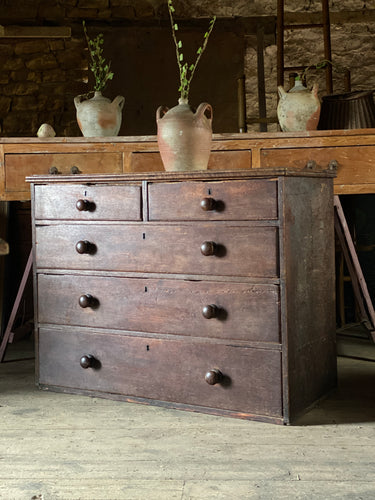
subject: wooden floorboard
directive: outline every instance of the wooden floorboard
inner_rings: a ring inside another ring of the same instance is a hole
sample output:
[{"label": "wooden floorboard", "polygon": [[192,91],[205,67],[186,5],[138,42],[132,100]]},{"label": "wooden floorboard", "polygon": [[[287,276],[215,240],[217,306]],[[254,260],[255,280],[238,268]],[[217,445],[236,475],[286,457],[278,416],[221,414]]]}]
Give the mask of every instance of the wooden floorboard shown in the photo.
[{"label": "wooden floorboard", "polygon": [[[0,498],[7,500],[169,500],[316,499],[375,499],[375,362],[339,357],[339,388],[292,426],[281,426],[100,399],[38,390],[33,384],[33,360],[6,362],[0,365]],[[18,356],[31,354],[26,350]],[[15,355],[10,352],[7,359]]]}]

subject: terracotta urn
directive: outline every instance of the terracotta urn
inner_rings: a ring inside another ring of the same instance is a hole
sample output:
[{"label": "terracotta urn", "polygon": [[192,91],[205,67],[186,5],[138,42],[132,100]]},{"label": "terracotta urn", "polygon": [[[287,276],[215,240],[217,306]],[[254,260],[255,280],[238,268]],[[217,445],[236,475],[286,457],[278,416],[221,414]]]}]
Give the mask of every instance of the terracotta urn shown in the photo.
[{"label": "terracotta urn", "polygon": [[157,110],[156,114],[158,147],[160,152],[164,167],[166,171],[188,171],[203,170],[207,169],[208,162],[211,150],[212,138],[212,118],[213,114],[211,105],[207,103],[201,103],[196,110],[192,109],[186,101],[180,99],[179,104],[171,109],[161,105]]},{"label": "terracotta urn", "polygon": [[315,83],[311,91],[304,87],[301,81],[297,80],[295,86],[287,93],[282,86],[278,86],[279,101],[277,109],[277,114],[281,130],[285,132],[316,130],[318,125],[320,114],[321,104],[318,95],[318,85]]},{"label": "terracotta urn", "polygon": [[101,94],[101,92],[96,91],[93,97],[87,100],[86,95],[79,95],[74,98],[74,102],[76,110],[77,123],[84,137],[111,136],[117,136],[119,132],[122,120],[122,111],[125,100],[123,96],[117,96],[112,102]]}]

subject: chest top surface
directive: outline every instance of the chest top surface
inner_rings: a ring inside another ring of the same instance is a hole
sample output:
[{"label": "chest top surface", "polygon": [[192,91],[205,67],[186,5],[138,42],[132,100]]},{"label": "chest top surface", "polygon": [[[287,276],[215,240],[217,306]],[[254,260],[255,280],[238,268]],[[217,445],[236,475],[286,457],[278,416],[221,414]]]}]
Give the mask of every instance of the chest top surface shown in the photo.
[{"label": "chest top surface", "polygon": [[283,167],[274,168],[245,170],[225,171],[165,172],[155,172],[112,174],[102,174],[48,175],[35,175],[26,177],[26,181],[34,184],[57,183],[110,183],[137,182],[147,181],[154,182],[204,181],[217,180],[221,181],[230,180],[238,180],[279,177],[301,177],[324,178],[334,178],[336,174],[335,170],[321,170],[309,169],[301,170]]}]

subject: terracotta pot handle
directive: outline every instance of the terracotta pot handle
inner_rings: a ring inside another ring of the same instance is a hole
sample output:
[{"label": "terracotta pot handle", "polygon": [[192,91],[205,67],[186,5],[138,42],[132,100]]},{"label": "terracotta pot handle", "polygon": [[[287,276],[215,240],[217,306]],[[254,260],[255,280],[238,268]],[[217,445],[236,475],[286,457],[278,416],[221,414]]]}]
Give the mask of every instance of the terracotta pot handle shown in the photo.
[{"label": "terracotta pot handle", "polygon": [[164,115],[168,112],[169,108],[167,106],[161,105],[163,106],[159,106],[156,112],[156,121],[157,121],[165,116]]},{"label": "terracotta pot handle", "polygon": [[74,103],[77,110],[79,106],[84,99],[85,101],[85,94],[81,94],[83,95],[78,95],[75,97],[74,98]]},{"label": "terracotta pot handle", "polygon": [[210,121],[212,121],[213,115],[213,110],[211,105],[207,103],[201,103],[198,107],[195,113],[195,116],[198,118],[202,117],[206,112],[210,112],[209,113],[208,117],[206,114],[206,118]]},{"label": "terracotta pot handle", "polygon": [[318,83],[314,83],[313,86],[311,93],[316,97],[318,96],[319,85]]},{"label": "terracotta pot handle", "polygon": [[284,98],[287,94],[287,93],[282,86],[278,86],[277,88],[280,99]]},{"label": "terracotta pot handle", "polygon": [[119,95],[112,101],[112,103],[116,108],[117,106],[121,109],[119,110],[122,110],[125,102],[125,98],[124,97]]}]

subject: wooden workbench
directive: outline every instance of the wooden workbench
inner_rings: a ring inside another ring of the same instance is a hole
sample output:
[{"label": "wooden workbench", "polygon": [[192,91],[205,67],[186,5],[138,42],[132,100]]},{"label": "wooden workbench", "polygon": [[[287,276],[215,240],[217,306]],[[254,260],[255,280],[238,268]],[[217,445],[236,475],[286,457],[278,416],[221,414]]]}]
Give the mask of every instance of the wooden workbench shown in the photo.
[{"label": "wooden workbench", "polygon": [[[209,170],[232,170],[256,168],[289,167],[305,168],[308,161],[315,161],[318,167],[326,170],[331,160],[336,160],[338,169],[335,181],[335,194],[375,193],[375,129],[357,129],[353,130],[321,131],[289,133],[215,134],[213,140],[212,152],[209,163]],[[156,136],[138,136],[136,137],[92,138],[77,137],[71,138],[61,137],[44,139],[34,138],[0,138],[0,200],[5,201],[30,200],[29,188],[24,178],[34,174],[63,173],[61,174],[141,172],[164,170],[158,150]]]}]

